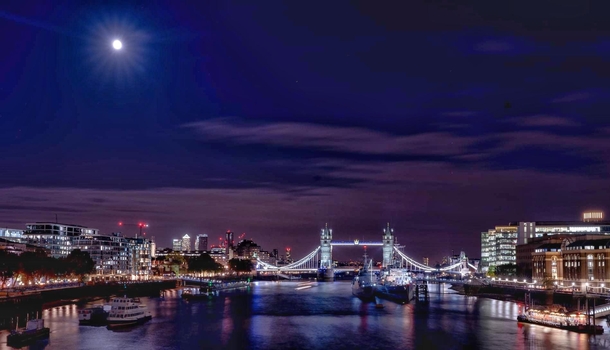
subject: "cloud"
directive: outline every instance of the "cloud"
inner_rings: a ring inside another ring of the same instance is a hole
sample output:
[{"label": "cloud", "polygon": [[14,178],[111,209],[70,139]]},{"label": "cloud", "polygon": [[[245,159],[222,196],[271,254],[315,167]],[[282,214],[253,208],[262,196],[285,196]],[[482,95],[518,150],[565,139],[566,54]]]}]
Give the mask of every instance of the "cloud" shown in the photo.
[{"label": "cloud", "polygon": [[610,143],[607,142],[607,136],[602,133],[590,135],[579,135],[575,136],[569,135],[561,135],[538,131],[515,131],[501,134],[497,136],[497,143],[495,147],[491,147],[488,151],[496,154],[511,151],[521,148],[528,147],[537,147],[579,155],[593,159],[603,163],[607,166],[610,164],[606,155],[610,153]]},{"label": "cloud", "polygon": [[397,135],[364,128],[332,126],[327,125],[304,123],[283,123],[249,124],[227,119],[213,119],[213,120],[191,123],[182,126],[194,129],[207,140],[221,140],[241,144],[260,144],[280,146],[294,148],[310,148],[336,152],[364,154],[423,155],[451,156],[462,153],[477,140],[476,138],[462,137],[445,132],[432,132],[409,135]]},{"label": "cloud", "polygon": [[522,117],[509,119],[508,121],[515,123],[522,126],[545,127],[553,126],[566,127],[576,127],[581,125],[567,118],[549,115],[534,115],[532,116]]},{"label": "cloud", "polygon": [[586,92],[577,92],[569,94],[556,98],[551,101],[553,103],[565,103],[581,101],[591,98],[591,94],[590,94]]},{"label": "cloud", "polygon": [[[464,250],[473,257],[479,254],[481,231],[509,221],[577,218],[582,208],[592,206],[603,208],[610,185],[605,179],[579,174],[546,173],[533,170],[493,170],[477,165],[465,167],[441,162],[361,162],[331,159],[304,161],[308,168],[325,168],[324,177],[337,179],[348,178],[360,180],[356,187],[346,188],[293,186],[288,190],[261,188],[238,189],[158,188],[143,190],[101,190],[93,189],[16,187],[0,188],[0,197],[13,206],[0,208],[0,222],[2,226],[22,228],[26,222],[55,220],[54,213],[59,213],[59,222],[79,224],[100,229],[105,234],[118,230],[117,221],[133,222],[146,221],[151,225],[147,236],[155,236],[159,247],[169,247],[173,238],[188,234],[207,233],[213,242],[227,229],[246,234],[267,250],[292,246],[296,258],[303,256],[319,245],[318,230],[326,222],[330,223],[337,239],[363,238],[373,240],[379,239],[384,222],[391,221],[401,242],[409,242],[407,253],[415,257],[422,255],[440,259],[439,239],[447,242],[441,250]],[[19,198],[24,196],[44,199],[45,207],[31,207],[29,202]],[[135,233],[124,227],[123,233],[129,235]],[[94,197],[105,201],[92,204]]]}]

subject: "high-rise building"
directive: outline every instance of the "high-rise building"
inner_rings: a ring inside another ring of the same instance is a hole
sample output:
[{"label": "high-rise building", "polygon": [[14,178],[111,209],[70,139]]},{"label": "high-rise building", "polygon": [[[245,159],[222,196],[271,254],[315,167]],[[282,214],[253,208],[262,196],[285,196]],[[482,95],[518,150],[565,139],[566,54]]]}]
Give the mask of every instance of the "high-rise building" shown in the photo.
[{"label": "high-rise building", "polygon": [[208,249],[208,235],[206,234],[198,234],[195,241],[195,250],[200,252],[207,251]]},{"label": "high-rise building", "polygon": [[427,266],[429,266],[429,259],[428,257],[424,257],[423,260],[423,264]]},{"label": "high-rise building", "polygon": [[279,252],[277,248],[275,248],[274,250],[273,248],[272,255],[276,260],[279,260]]},{"label": "high-rise building", "polygon": [[182,249],[182,240],[180,239],[173,239],[172,242],[172,250],[175,252],[180,252]]},{"label": "high-rise building", "polygon": [[481,265],[483,272],[487,272],[490,267],[511,264],[516,264],[516,250],[518,234],[518,226],[511,225],[507,226],[496,226],[495,228],[482,233],[481,238]]},{"label": "high-rise building", "polygon": [[191,243],[190,236],[187,234],[186,234],[182,237],[181,244],[181,250],[185,252],[189,252],[191,249]]},{"label": "high-rise building", "polygon": [[287,247],[289,248],[286,248],[286,261],[287,263],[291,263],[293,262],[291,258],[291,248]]},{"label": "high-rise building", "polygon": [[226,234],[225,235],[225,244],[228,252],[229,249],[233,249],[235,245],[234,242],[234,234],[231,230],[227,230]]}]

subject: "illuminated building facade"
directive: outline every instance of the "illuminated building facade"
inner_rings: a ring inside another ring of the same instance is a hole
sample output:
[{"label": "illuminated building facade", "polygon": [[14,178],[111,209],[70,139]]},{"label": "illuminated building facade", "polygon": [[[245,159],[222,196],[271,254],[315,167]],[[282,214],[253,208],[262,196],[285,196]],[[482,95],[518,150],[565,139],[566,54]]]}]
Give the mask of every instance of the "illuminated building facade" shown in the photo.
[{"label": "illuminated building facade", "polygon": [[208,249],[208,235],[206,234],[198,234],[195,241],[195,250],[200,252],[207,251]]},{"label": "illuminated building facade", "polygon": [[35,223],[30,223],[26,224],[26,230],[23,234],[26,242],[47,249],[52,257],[58,258],[68,256],[71,251],[75,249],[72,245],[72,238],[77,237],[83,234],[95,235],[99,234],[99,230],[78,225],[65,224],[45,222],[39,222]]},{"label": "illuminated building facade", "polygon": [[190,252],[191,250],[191,240],[189,235],[187,234],[186,234],[182,237],[181,242],[181,251],[186,252]]}]

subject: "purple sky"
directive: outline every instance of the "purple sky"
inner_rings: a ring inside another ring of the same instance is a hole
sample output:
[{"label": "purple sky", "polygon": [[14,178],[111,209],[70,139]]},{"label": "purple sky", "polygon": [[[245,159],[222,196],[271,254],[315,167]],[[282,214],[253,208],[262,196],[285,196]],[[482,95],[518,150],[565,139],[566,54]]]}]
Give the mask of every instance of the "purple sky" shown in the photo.
[{"label": "purple sky", "polygon": [[[251,238],[267,249],[291,247],[295,258],[302,257],[319,245],[318,234],[326,221],[333,227],[335,239],[379,240],[386,222],[390,221],[407,254],[418,260],[427,255],[433,263],[453,250],[480,257],[480,232],[515,220],[578,220],[585,209],[608,210],[610,138],[609,106],[610,24],[604,17],[610,5],[604,2],[561,2],[539,7],[523,0],[502,4],[467,0],[468,6],[447,5],[442,1],[413,1],[401,5],[336,2],[279,3],[225,2],[186,5],[185,1],[95,2],[53,1],[34,6],[17,2],[0,7],[0,45],[5,49],[0,58],[0,199],[0,226],[23,228],[26,222],[55,220],[99,228],[104,234],[119,230],[117,223],[146,221],[160,246],[170,246],[172,238],[207,233],[214,242],[228,229]],[[338,258],[359,258],[359,249],[336,249]],[[111,42],[118,37],[124,41],[122,52],[112,51]]]}]

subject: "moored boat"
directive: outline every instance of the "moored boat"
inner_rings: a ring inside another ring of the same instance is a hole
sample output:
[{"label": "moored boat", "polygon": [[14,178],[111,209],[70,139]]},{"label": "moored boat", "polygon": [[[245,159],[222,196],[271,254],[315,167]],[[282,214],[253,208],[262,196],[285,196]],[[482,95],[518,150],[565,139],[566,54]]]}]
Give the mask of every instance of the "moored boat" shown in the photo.
[{"label": "moored boat", "polygon": [[110,303],[105,305],[95,305],[92,307],[83,309],[78,311],[79,323],[81,325],[101,326],[106,325],[108,316],[111,309]]},{"label": "moored boat", "polygon": [[552,307],[540,308],[532,308],[528,309],[523,313],[517,316],[518,322],[528,323],[567,330],[580,333],[595,334],[603,334],[604,330],[601,325],[594,325],[587,322],[587,315],[580,313],[570,313],[562,307],[558,306],[550,306]]},{"label": "moored boat", "polygon": [[182,292],[182,297],[183,299],[188,301],[203,300],[207,300],[211,298],[215,295],[213,291],[211,289],[207,289],[201,288],[199,292],[197,293],[193,293],[193,291],[187,289]]},{"label": "moored boat", "polygon": [[372,260],[368,261],[366,251],[365,249],[364,260],[364,264],[355,277],[352,283],[352,294],[362,300],[367,301],[375,301],[375,293],[376,279],[372,272]]},{"label": "moored boat", "polygon": [[111,300],[111,309],[107,321],[107,329],[113,329],[132,326],[144,323],[152,319],[152,316],[146,305],[140,302],[139,298],[116,297]]},{"label": "moored boat", "polygon": [[407,303],[414,298],[415,285],[413,284],[409,273],[403,272],[399,270],[391,270],[381,281],[380,283],[376,285],[375,292],[375,296],[399,303]]},{"label": "moored boat", "polygon": [[7,338],[7,345],[14,347],[21,347],[29,344],[35,341],[48,338],[50,333],[50,329],[44,326],[44,319],[32,319],[27,321],[25,328],[17,329],[11,331]]}]

